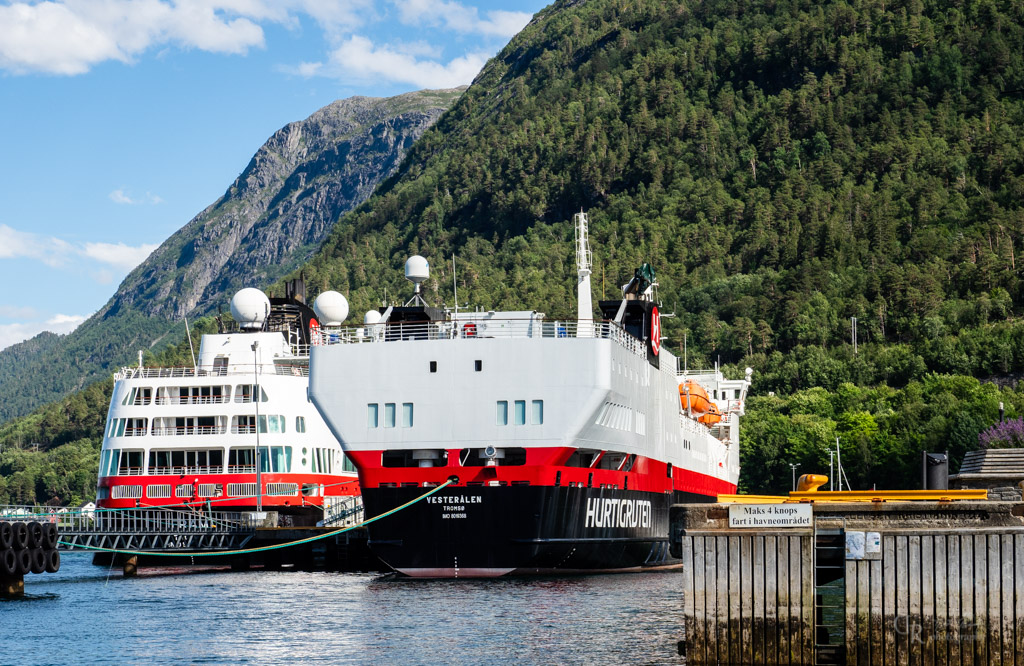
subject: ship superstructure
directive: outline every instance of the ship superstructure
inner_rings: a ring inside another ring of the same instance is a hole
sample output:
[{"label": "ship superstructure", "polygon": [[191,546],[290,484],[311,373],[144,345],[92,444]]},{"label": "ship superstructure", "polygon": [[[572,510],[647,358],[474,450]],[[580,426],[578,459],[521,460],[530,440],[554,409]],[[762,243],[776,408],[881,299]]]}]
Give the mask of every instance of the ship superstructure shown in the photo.
[{"label": "ship superstructure", "polygon": [[[304,304],[301,282],[294,281],[284,298],[269,299],[257,289],[243,289],[232,299],[232,312],[239,325],[235,329],[204,335],[193,367],[160,368],[141,365],[117,371],[102,445],[97,494],[99,507],[118,508],[178,505],[224,511],[277,511],[284,524],[314,524],[354,507],[359,491],[355,470],[308,397],[309,346],[319,339],[317,314]],[[334,304],[324,309],[343,320],[348,306],[337,292],[326,292],[319,298]]]},{"label": "ship superstructure", "polygon": [[[439,494],[370,526],[370,547],[388,564],[409,576],[483,576],[560,571],[619,570],[668,565],[668,508],[673,502],[711,500],[719,493],[735,493],[739,471],[738,426],[750,377],[727,381],[720,372],[680,374],[676,357],[661,346],[660,317],[651,293],[653,273],[646,267],[625,287],[623,299],[598,303],[604,318],[596,321],[585,304],[576,320],[553,320],[536,311],[445,312],[417,301],[367,314],[361,327],[330,327],[330,344],[311,350],[310,396],[358,469],[367,516],[376,516],[446,481],[454,482]],[[589,250],[586,246],[586,217],[577,220],[580,301],[589,299]],[[406,264],[407,277],[416,282],[426,279],[426,261],[416,256]],[[703,390],[707,405],[689,398]],[[706,416],[715,404],[716,422]]]}]

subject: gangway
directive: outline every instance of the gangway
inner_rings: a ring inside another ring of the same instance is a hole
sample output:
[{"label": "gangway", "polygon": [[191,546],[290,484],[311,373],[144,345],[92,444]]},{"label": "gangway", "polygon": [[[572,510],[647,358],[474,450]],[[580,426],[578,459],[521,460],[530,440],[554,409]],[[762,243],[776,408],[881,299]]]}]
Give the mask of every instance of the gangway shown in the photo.
[{"label": "gangway", "polygon": [[108,549],[146,551],[223,551],[241,549],[252,540],[257,528],[271,525],[267,514],[154,508],[105,511],[101,509],[83,510],[52,507],[26,506],[0,506],[0,520],[51,523],[58,525],[58,549],[62,551]]}]

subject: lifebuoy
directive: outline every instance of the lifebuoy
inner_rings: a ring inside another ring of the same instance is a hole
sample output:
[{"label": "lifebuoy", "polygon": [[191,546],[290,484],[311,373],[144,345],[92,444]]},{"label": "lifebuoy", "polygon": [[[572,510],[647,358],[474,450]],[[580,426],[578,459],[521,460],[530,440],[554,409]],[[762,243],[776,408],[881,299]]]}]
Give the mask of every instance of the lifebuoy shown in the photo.
[{"label": "lifebuoy", "polygon": [[463,329],[463,333],[464,337],[476,337],[477,331],[476,323],[470,322],[464,325]]}]

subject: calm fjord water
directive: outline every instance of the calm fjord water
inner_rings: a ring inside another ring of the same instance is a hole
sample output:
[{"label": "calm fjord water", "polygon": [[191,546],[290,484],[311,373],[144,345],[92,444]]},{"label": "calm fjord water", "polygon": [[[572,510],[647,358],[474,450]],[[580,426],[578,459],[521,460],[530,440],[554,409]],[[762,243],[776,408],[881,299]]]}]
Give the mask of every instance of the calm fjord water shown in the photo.
[{"label": "calm fjord water", "polygon": [[384,578],[378,575],[313,572],[213,572],[170,575],[175,569],[142,569],[139,578],[122,579],[119,568],[92,567],[90,554],[65,554],[60,573],[27,576],[25,600],[0,602],[0,664],[142,663],[272,664],[337,663],[383,663],[422,664],[445,663],[680,663],[674,649],[681,636],[681,600],[678,573],[662,573],[469,581],[413,581]]}]

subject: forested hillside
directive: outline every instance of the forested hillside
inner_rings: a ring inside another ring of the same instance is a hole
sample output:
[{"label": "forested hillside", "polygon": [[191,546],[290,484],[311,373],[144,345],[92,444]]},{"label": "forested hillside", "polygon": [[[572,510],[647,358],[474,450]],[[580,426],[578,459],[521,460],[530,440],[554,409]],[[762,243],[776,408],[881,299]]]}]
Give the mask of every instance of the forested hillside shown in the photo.
[{"label": "forested hillside", "polygon": [[[816,385],[837,394],[845,387],[887,385],[920,409],[943,391],[912,390],[935,373],[987,377],[1024,371],[1024,328],[1016,321],[1023,291],[1016,265],[1024,227],[1024,7],[1015,2],[726,2],[592,0],[556,3],[537,16],[482,72],[460,101],[418,142],[399,171],[365,205],[341,219],[306,275],[350,294],[356,313],[403,289],[400,262],[415,251],[432,259],[434,272],[426,293],[436,301],[452,301],[450,256],[458,254],[460,300],[483,306],[532,307],[560,316],[572,312],[573,259],[571,213],[589,210],[598,291],[612,295],[642,260],[657,267],[664,309],[678,314],[664,326],[674,349],[687,337],[690,367],[721,362],[755,367],[755,394],[793,393]],[[899,455],[866,463],[862,484],[880,470],[902,465],[894,481],[913,483],[922,446],[943,448],[952,433],[950,422],[926,437],[907,426],[889,430]],[[748,469],[765,455],[764,422],[756,408],[749,422]],[[995,416],[994,394],[989,399],[960,440],[970,442]],[[886,445],[877,435],[856,442],[870,452]],[[836,428],[825,428],[813,441],[823,451]],[[858,355],[850,347],[852,316],[858,320]],[[775,488],[784,480],[773,476],[760,485]],[[785,446],[768,457],[792,456]]]},{"label": "forested hillside", "polygon": [[[99,454],[113,382],[110,377],[98,381],[62,400],[38,409],[26,416],[12,420],[0,426],[0,504],[27,504],[51,502],[58,505],[75,505],[95,498]],[[183,367],[192,365],[189,340],[186,338],[156,354],[144,353],[143,362],[148,366]],[[216,331],[214,318],[197,319],[191,330],[193,347],[197,348],[202,334]]]},{"label": "forested hillside", "polygon": [[[544,9],[482,72],[454,106],[414,145],[399,168],[366,203],[340,219],[305,272],[308,284],[346,292],[355,314],[410,292],[400,270],[407,255],[420,252],[433,264],[424,295],[436,304],[453,303],[451,256],[457,254],[459,300],[472,306],[537,309],[561,317],[575,315],[572,212],[590,212],[596,297],[612,296],[644,260],[657,269],[663,310],[678,315],[663,322],[669,345],[695,367],[721,362],[734,376],[749,364],[756,372],[742,444],[744,489],[765,492],[789,488],[791,461],[803,472],[827,470],[827,449],[838,435],[853,486],[915,485],[921,449],[950,450],[956,461],[997,418],[1000,400],[1012,418],[1024,413],[1024,393],[1005,387],[1024,372],[1024,326],[1019,321],[1024,293],[1015,261],[1024,244],[1024,4],[1007,0],[934,1],[662,0],[569,0]],[[857,354],[851,344],[851,317],[858,318]]]}]

